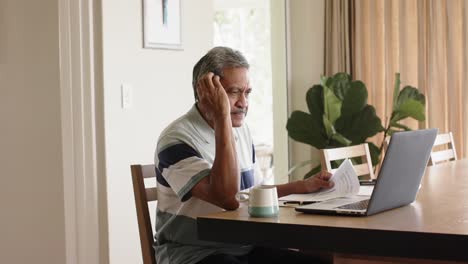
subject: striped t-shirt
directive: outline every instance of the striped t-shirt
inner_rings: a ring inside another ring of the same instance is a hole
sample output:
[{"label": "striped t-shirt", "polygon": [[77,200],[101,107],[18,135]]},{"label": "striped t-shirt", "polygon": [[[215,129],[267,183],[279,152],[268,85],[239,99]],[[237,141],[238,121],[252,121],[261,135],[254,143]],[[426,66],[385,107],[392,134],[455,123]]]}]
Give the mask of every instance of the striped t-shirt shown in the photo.
[{"label": "striped t-shirt", "polygon": [[[225,253],[235,255],[241,255],[246,254],[251,250],[251,246],[244,246],[203,241],[197,239],[196,216],[222,211],[224,210],[221,208],[192,196],[190,191],[200,180],[209,175],[215,156],[215,138],[214,131],[203,118],[194,104],[191,110],[168,126],[159,137],[155,157],[158,188],[158,200],[156,218],[155,252],[158,263],[195,263],[209,255],[217,253]],[[238,128],[233,128],[240,171],[240,190],[249,188],[260,183],[260,179],[254,178],[254,168],[255,158],[253,144],[248,127],[245,125]]]}]

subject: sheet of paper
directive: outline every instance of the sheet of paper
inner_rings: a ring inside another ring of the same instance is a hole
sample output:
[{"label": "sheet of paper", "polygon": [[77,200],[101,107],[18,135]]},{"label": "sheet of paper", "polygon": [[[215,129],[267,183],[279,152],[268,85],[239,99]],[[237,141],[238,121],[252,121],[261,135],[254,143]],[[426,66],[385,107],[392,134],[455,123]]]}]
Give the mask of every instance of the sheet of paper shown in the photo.
[{"label": "sheet of paper", "polygon": [[340,166],[336,172],[332,175],[331,179],[335,184],[334,188],[337,193],[338,197],[342,197],[347,196],[354,195],[358,193],[360,187],[359,180],[355,172],[352,164],[350,160],[346,159]]},{"label": "sheet of paper", "polygon": [[373,191],[374,187],[373,185],[371,186],[360,186],[359,192],[358,195],[363,196],[371,196],[371,195]]},{"label": "sheet of paper", "polygon": [[309,202],[316,202],[323,201],[339,197],[343,197],[355,195],[359,193],[360,186],[359,181],[354,169],[350,160],[346,159],[340,166],[330,179],[335,182],[335,187],[328,189],[324,189],[317,192],[306,194],[293,194],[282,197],[278,200],[282,201],[286,201],[302,203]]}]

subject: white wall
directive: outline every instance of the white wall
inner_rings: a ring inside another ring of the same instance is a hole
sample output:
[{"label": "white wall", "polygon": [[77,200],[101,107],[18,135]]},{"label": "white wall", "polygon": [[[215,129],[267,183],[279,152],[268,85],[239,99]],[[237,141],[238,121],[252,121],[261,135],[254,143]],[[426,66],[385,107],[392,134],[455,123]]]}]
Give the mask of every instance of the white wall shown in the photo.
[{"label": "white wall", "polygon": [[[312,1],[306,0],[289,1],[289,19],[290,41],[289,55],[290,97],[291,103],[290,110],[299,110],[308,112],[305,97],[307,91],[312,85],[320,82],[320,77],[324,71],[324,7],[325,3],[324,0],[316,0]],[[316,160],[314,166],[319,164],[319,158],[318,151],[311,146],[291,140],[291,164],[294,165],[302,161],[312,159]],[[297,170],[292,177],[297,179],[303,176],[312,166]]]},{"label": "white wall", "polygon": [[[102,0],[104,85],[106,154],[109,244],[110,263],[141,263],[141,256],[133,194],[129,165],[133,163],[153,163],[153,156],[158,136],[164,127],[177,117],[186,112],[194,103],[191,81],[192,68],[196,61],[212,47],[212,0],[182,1],[183,51],[142,49],[142,1],[126,0]],[[120,87],[123,82],[133,86],[133,107],[129,109],[122,109],[120,103]]]},{"label": "white wall", "polygon": [[30,263],[65,264],[65,241],[62,158],[59,71],[58,0],[31,1],[21,0],[1,0],[0,5],[0,209],[0,263]]}]

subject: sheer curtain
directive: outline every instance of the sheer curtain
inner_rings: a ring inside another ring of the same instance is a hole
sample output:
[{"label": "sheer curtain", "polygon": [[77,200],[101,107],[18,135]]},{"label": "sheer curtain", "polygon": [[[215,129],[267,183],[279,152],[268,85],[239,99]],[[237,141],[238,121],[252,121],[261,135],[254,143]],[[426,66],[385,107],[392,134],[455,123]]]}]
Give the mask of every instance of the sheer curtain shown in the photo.
[{"label": "sheer curtain", "polygon": [[[468,83],[468,28],[467,5],[464,0],[379,0],[361,0],[357,1],[349,0],[347,15],[351,33],[350,41],[351,59],[350,72],[354,79],[360,79],[366,84],[369,92],[369,103],[375,106],[378,116],[386,123],[391,114],[391,103],[396,72],[400,72],[401,84],[416,86],[426,97],[426,121],[422,122],[407,120],[405,124],[414,129],[431,127],[438,128],[441,134],[452,130],[459,157],[465,157],[468,150],[468,91],[466,87]],[[331,18],[337,19],[333,11],[326,9],[326,21]],[[381,142],[382,136],[373,140]],[[326,35],[333,34],[327,29]],[[334,62],[329,59],[326,64]]]}]

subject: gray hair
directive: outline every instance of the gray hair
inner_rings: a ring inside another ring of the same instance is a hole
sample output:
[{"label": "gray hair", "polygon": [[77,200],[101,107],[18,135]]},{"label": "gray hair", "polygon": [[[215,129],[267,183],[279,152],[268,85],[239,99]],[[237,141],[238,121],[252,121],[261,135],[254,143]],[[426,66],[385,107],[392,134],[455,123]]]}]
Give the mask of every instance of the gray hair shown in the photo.
[{"label": "gray hair", "polygon": [[195,100],[198,101],[197,88],[197,84],[199,79],[205,74],[209,72],[213,72],[214,74],[219,75],[222,79],[223,75],[223,69],[227,67],[232,68],[249,68],[249,64],[241,52],[228,47],[214,47],[196,63],[193,69],[192,84],[194,92]]}]

